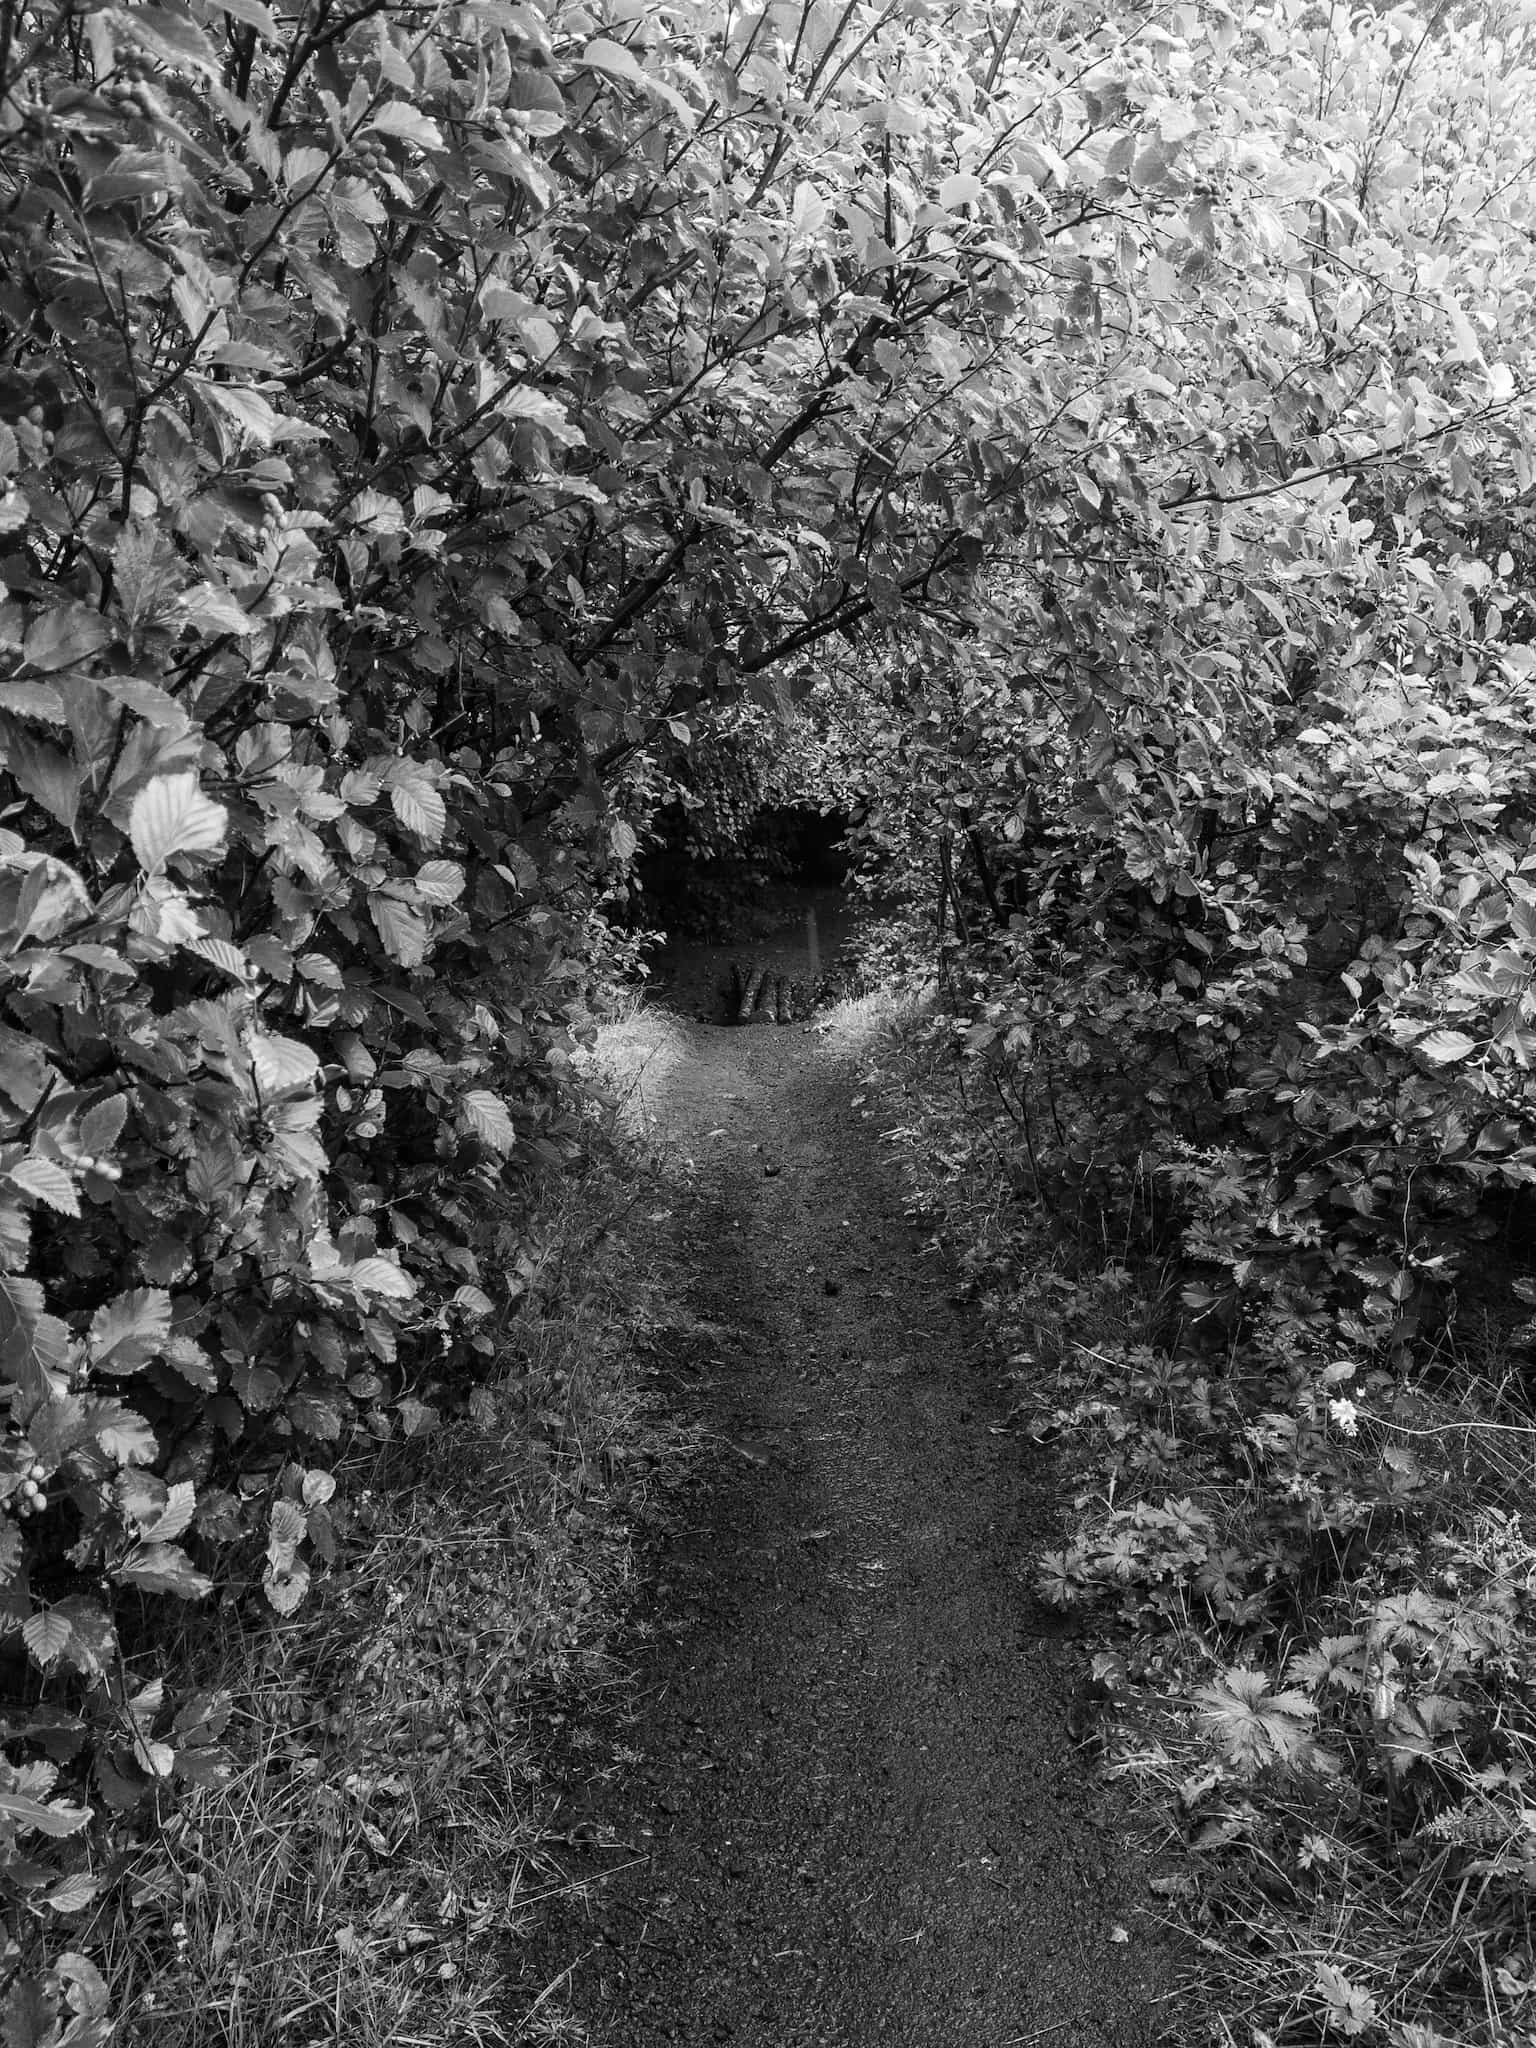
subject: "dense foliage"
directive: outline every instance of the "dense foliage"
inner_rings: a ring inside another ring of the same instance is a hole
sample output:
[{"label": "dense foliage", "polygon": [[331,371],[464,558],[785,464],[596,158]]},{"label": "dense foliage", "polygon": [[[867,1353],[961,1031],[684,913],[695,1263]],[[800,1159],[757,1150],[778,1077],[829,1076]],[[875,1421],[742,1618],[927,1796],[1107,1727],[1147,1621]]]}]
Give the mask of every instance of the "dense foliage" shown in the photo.
[{"label": "dense foliage", "polygon": [[[776,0],[768,7],[196,0],[133,7],[9,0],[0,8],[1,636],[0,1343],[8,1389],[0,1542],[13,1681],[2,1788],[7,1885],[34,1915],[78,1911],[101,1876],[87,1805],[122,1811],[220,1772],[220,1701],[174,1699],[136,1657],[146,1597],[262,1587],[285,1614],[336,1540],[328,1464],[348,1433],[427,1427],[435,1388],[480,1369],[525,1280],[527,1205],[580,1139],[568,1053],[644,828],[678,786],[696,722],[773,750],[755,710],[832,648],[851,662],[832,725],[884,872],[943,910],[969,1059],[1015,1105],[1020,1187],[1116,1200],[1143,1188],[1188,1265],[1187,1311],[1316,1405],[1341,1361],[1392,1364],[1432,1324],[1489,1194],[1536,1178],[1530,972],[1536,928],[1530,749],[1531,32],[1523,7],[1100,10]],[[100,2039],[103,1996],[80,1958],[14,2005],[17,2040]]]}]

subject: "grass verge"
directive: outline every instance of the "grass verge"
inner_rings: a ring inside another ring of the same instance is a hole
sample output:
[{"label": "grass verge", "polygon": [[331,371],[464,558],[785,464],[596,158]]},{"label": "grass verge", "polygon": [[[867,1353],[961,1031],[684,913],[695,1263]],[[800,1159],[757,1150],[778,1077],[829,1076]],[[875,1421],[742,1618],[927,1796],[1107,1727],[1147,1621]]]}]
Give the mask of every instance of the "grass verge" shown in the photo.
[{"label": "grass verge", "polygon": [[148,1841],[122,1845],[117,1882],[76,1936],[106,1984],[130,2048],[421,2048],[478,2048],[580,2039],[561,1977],[533,1982],[524,1959],[531,1914],[561,1877],[548,1758],[552,1743],[584,1745],[587,1703],[622,1680],[612,1649],[633,1574],[635,1526],[691,1449],[651,1400],[638,1333],[662,1314],[662,1279],[639,1271],[619,1221],[655,1184],[646,1139],[656,1082],[680,1052],[667,1021],[633,1017],[605,1026],[590,1062],[604,1109],[587,1173],[553,1191],[540,1223],[534,1303],[507,1328],[500,1373],[427,1437],[358,1449],[337,1474],[350,1513],[338,1563],[288,1622],[242,1609],[191,1616],[174,1651],[188,1683],[217,1699],[213,1718],[235,1760],[227,1781],[192,1794]]},{"label": "grass verge", "polygon": [[1530,2048],[1536,2035],[1536,1427],[1518,1356],[1487,1326],[1453,1333],[1391,1373],[1343,1355],[1324,1365],[1258,1332],[1215,1356],[1181,1324],[1178,1280],[1124,1218],[1041,1198],[1020,1155],[1017,1119],[968,1090],[952,1027],[933,1004],[890,1016],[864,1085],[904,1162],[914,1208],[956,1252],[1015,1376],[1015,1427],[1056,1449],[1066,1541],[1036,1564],[1041,1597],[1081,1617],[1092,1663],[1069,1730],[1132,1788],[1164,1839],[1149,1882],[1200,1954],[1178,2038],[1277,2048],[1341,2042],[1389,2048]]}]

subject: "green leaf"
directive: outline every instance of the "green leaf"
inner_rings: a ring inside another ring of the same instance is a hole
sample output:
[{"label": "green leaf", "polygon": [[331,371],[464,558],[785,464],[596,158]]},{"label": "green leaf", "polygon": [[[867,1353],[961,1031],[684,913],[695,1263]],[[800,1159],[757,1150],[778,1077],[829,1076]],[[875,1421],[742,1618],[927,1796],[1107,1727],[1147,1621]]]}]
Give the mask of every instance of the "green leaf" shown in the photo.
[{"label": "green leaf", "polygon": [[54,723],[62,722],[65,715],[63,699],[58,689],[51,685],[26,681],[0,682],[0,710],[19,716]]},{"label": "green leaf", "polygon": [[311,1048],[299,1041],[259,1031],[251,1031],[249,1041],[254,1074],[259,1085],[265,1095],[274,1097],[313,1086],[319,1074],[319,1058]]},{"label": "green leaf", "polygon": [[185,1552],[177,1544],[148,1542],[136,1546],[128,1557],[113,1567],[112,1576],[120,1582],[131,1584],[145,1591],[169,1594],[185,1600],[202,1599],[212,1590],[212,1581],[195,1569]]},{"label": "green leaf", "polygon": [[445,804],[439,791],[426,779],[392,781],[389,792],[392,807],[400,821],[406,828],[431,844],[439,842],[446,827],[447,816]]},{"label": "green leaf", "polygon": [[259,0],[216,0],[219,7],[233,18],[255,27],[265,39],[276,42],[280,37],[281,31],[279,25],[269,9]]},{"label": "green leaf", "polygon": [[132,1373],[163,1354],[170,1337],[172,1314],[170,1295],[162,1288],[128,1291],[98,1309],[93,1316],[87,1337],[93,1369],[110,1374]]},{"label": "green leaf", "polygon": [[457,900],[464,890],[465,880],[463,869],[454,862],[437,860],[427,862],[418,868],[414,877],[414,886],[418,895],[433,903],[447,905]]},{"label": "green leaf", "polygon": [[310,1570],[301,1559],[281,1570],[269,1563],[264,1571],[262,1583],[264,1595],[275,1612],[285,1617],[295,1612],[304,1599],[310,1585]]},{"label": "green leaf", "polygon": [[415,1282],[396,1262],[374,1255],[343,1269],[338,1277],[345,1279],[359,1296],[378,1296],[389,1299],[407,1300],[413,1298],[416,1291]]},{"label": "green leaf", "polygon": [[[106,1982],[97,1966],[86,1957],[76,1952],[68,1952],[58,1957],[54,1967],[56,1973],[67,1987],[67,1999],[72,2010],[88,2021],[103,2021],[109,2013],[110,1998]],[[61,2042],[60,2048],[67,2048],[67,2044]]]},{"label": "green leaf", "polygon": [[53,1391],[53,1375],[63,1372],[67,1362],[68,1336],[63,1324],[44,1311],[44,1293],[37,1281],[0,1273],[0,1377],[13,1379],[30,1398],[46,1397]]},{"label": "green leaf", "polygon": [[21,1833],[36,1832],[55,1839],[61,1839],[80,1831],[91,1819],[91,1808],[60,1802],[45,1803],[18,1793],[0,1791],[0,1819],[11,1821]]},{"label": "green leaf", "polygon": [[404,102],[390,102],[377,111],[363,130],[363,134],[380,133],[397,137],[426,150],[440,150],[444,145],[442,132],[435,122]]},{"label": "green leaf", "polygon": [[74,762],[50,746],[24,737],[18,733],[6,740],[4,748],[5,766],[21,790],[73,834],[84,780]]},{"label": "green leaf", "polygon": [[34,1662],[45,1671],[64,1653],[70,1643],[72,1628],[68,1619],[54,1612],[44,1610],[30,1616],[23,1625],[22,1634],[27,1649]]},{"label": "green leaf", "polygon": [[140,1527],[140,1537],[147,1543],[169,1543],[182,1536],[191,1525],[196,1507],[195,1487],[191,1481],[179,1481],[168,1487],[166,1502],[158,1514]]},{"label": "green leaf", "polygon": [[230,1385],[240,1403],[248,1412],[257,1413],[267,1412],[275,1406],[284,1393],[284,1382],[273,1369],[245,1359],[230,1368]]},{"label": "green leaf", "polygon": [[27,665],[41,672],[50,672],[79,665],[111,642],[111,633],[105,620],[99,612],[77,603],[65,603],[52,605],[38,617],[27,632],[23,648],[23,658]]},{"label": "green leaf", "polygon": [[1447,1064],[1467,1059],[1477,1051],[1477,1041],[1462,1032],[1451,1029],[1440,1029],[1429,1033],[1415,1042],[1415,1049],[1436,1064]]},{"label": "green leaf", "polygon": [[515,1129],[509,1111],[500,1097],[488,1090],[470,1090],[460,1098],[460,1108],[468,1128],[484,1143],[499,1154],[504,1155],[511,1151],[515,1142]]},{"label": "green leaf", "polygon": [[430,949],[430,927],[419,912],[391,897],[376,895],[369,901],[369,912],[387,954],[399,964],[408,968],[421,964]]},{"label": "green leaf", "polygon": [[121,1467],[153,1464],[159,1454],[158,1441],[153,1430],[144,1418],[118,1401],[104,1400],[91,1403],[89,1414],[91,1433],[105,1455]]},{"label": "green leaf", "polygon": [[86,1872],[76,1872],[64,1878],[43,1896],[43,1902],[57,1912],[67,1914],[81,1911],[98,1897],[104,1886],[104,1880],[92,1876]]},{"label": "green leaf", "polygon": [[643,86],[646,82],[646,74],[633,54],[621,45],[607,38],[600,37],[587,42],[578,61],[585,67],[598,70],[609,76],[631,84]]},{"label": "green leaf", "polygon": [[188,772],[154,777],[136,796],[130,811],[129,834],[141,868],[148,874],[158,873],[169,859],[179,854],[216,852],[223,844],[229,816],[224,808],[203,796],[195,774]]},{"label": "green leaf", "polygon": [[69,1172],[56,1160],[33,1155],[16,1163],[7,1172],[8,1179],[22,1193],[42,1202],[59,1213],[78,1218],[81,1212],[74,1184]]},{"label": "green leaf", "polygon": [[83,1150],[97,1157],[111,1155],[120,1137],[127,1117],[128,1097],[119,1093],[95,1104],[83,1114],[80,1125],[81,1145]]},{"label": "green leaf", "polygon": [[13,1978],[5,1996],[4,2006],[0,2010],[0,2035],[6,2048],[47,2048],[50,2042],[57,2043],[56,2001],[47,1994],[40,1978],[24,1970]]}]

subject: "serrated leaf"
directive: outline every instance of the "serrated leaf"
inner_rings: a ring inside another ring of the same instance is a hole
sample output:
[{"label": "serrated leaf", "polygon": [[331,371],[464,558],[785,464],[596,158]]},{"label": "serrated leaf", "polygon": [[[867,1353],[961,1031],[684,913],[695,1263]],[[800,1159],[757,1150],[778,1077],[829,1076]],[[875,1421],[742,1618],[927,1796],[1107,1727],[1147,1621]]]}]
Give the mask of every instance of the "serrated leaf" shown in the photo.
[{"label": "serrated leaf", "polygon": [[395,1405],[401,1420],[404,1434],[410,1439],[429,1436],[437,1427],[441,1418],[438,1409],[415,1398],[407,1396]]},{"label": "serrated leaf", "polygon": [[1466,1059],[1477,1051],[1477,1042],[1465,1033],[1451,1029],[1440,1029],[1430,1033],[1415,1042],[1415,1049],[1436,1064],[1447,1064]]},{"label": "serrated leaf", "polygon": [[93,1902],[103,1888],[103,1881],[85,1872],[79,1872],[66,1877],[50,1891],[44,1895],[43,1902],[57,1912],[66,1914],[80,1911]]},{"label": "serrated leaf", "polygon": [[170,1542],[183,1535],[192,1522],[196,1504],[195,1486],[189,1481],[180,1481],[170,1485],[166,1502],[158,1515],[140,1530],[142,1540],[155,1543]]},{"label": "serrated leaf", "polygon": [[54,1839],[61,1839],[78,1832],[91,1818],[91,1808],[60,1802],[45,1803],[14,1792],[0,1792],[0,1819],[9,1819],[21,1832],[37,1832]]},{"label": "serrated leaf", "polygon": [[421,964],[430,948],[430,928],[421,913],[391,897],[376,895],[369,900],[370,915],[387,954],[400,965],[408,968]]},{"label": "serrated leaf", "polygon": [[183,1379],[206,1392],[214,1392],[218,1384],[218,1374],[213,1362],[195,1341],[184,1336],[173,1336],[166,1349],[165,1360]]},{"label": "serrated leaf", "polygon": [[175,601],[175,614],[183,623],[208,634],[228,633],[244,638],[260,631],[263,623],[260,617],[246,611],[232,591],[220,585],[205,581],[181,593]]},{"label": "serrated leaf", "polygon": [[170,1337],[172,1310],[170,1296],[162,1287],[128,1291],[96,1310],[87,1332],[92,1369],[111,1374],[131,1373],[162,1355]]},{"label": "serrated leaf", "polygon": [[99,677],[97,685],[104,693],[145,719],[150,724],[174,737],[179,737],[189,729],[191,721],[185,708],[164,689],[139,677],[122,675]]},{"label": "serrated leaf", "polygon": [[363,133],[379,132],[405,140],[423,149],[439,149],[443,147],[443,136],[436,123],[405,102],[390,102],[378,110]]},{"label": "serrated leaf", "polygon": [[264,1572],[262,1582],[264,1595],[275,1612],[285,1617],[295,1612],[304,1599],[310,1584],[310,1571],[304,1561],[297,1561],[290,1568],[280,1571],[269,1565]]},{"label": "serrated leaf", "polygon": [[22,1972],[13,1978],[0,2011],[0,2036],[5,2048],[44,2048],[49,2039],[57,2041],[55,2000],[47,1994],[40,1978],[29,1972]]},{"label": "serrated leaf", "polygon": [[[105,2020],[110,2006],[110,1998],[106,1982],[97,1966],[82,1954],[68,1952],[58,1957],[54,1965],[55,1972],[68,1987],[68,2003],[74,2011],[88,2021]],[[87,2042],[81,2039],[80,2048],[87,2048]]]},{"label": "serrated leaf", "polygon": [[272,1369],[247,1360],[233,1366],[230,1373],[230,1385],[240,1403],[248,1412],[261,1413],[270,1410],[280,1398],[284,1390],[283,1380]]},{"label": "serrated leaf", "polygon": [[486,1090],[470,1090],[460,1098],[460,1108],[470,1130],[484,1143],[501,1155],[508,1153],[515,1143],[515,1129],[506,1105],[498,1095]]},{"label": "serrated leaf", "polygon": [[113,1568],[112,1577],[150,1592],[165,1593],[187,1600],[201,1599],[212,1590],[212,1582],[195,1568],[185,1552],[176,1544],[144,1543],[135,1547],[126,1559]]},{"label": "serrated leaf", "polygon": [[23,660],[31,667],[41,672],[50,672],[78,665],[109,644],[112,635],[100,612],[73,602],[53,605],[39,616],[28,629],[23,646]]},{"label": "serrated leaf", "polygon": [[314,1051],[302,1042],[253,1030],[250,1034],[249,1043],[255,1077],[264,1094],[272,1096],[312,1086],[318,1075],[320,1062]]},{"label": "serrated leaf", "polygon": [[440,792],[425,780],[392,783],[389,793],[392,807],[397,817],[406,828],[433,845],[440,840],[446,827],[447,818],[446,807]]},{"label": "serrated leaf", "polygon": [[18,1162],[8,1170],[8,1178],[19,1191],[43,1202],[59,1213],[78,1218],[81,1213],[75,1187],[70,1175],[59,1161],[33,1156]]},{"label": "serrated leaf", "polygon": [[93,1403],[89,1418],[90,1432],[105,1455],[121,1467],[152,1464],[158,1456],[159,1447],[155,1432],[144,1418],[120,1402],[113,1400]]},{"label": "serrated leaf", "polygon": [[364,1296],[376,1295],[388,1299],[408,1300],[414,1297],[416,1290],[414,1281],[398,1264],[386,1258],[375,1256],[365,1258],[342,1270],[340,1277],[345,1279],[357,1294]]},{"label": "serrated leaf", "polygon": [[95,1104],[82,1115],[80,1123],[81,1146],[87,1152],[98,1157],[110,1154],[121,1134],[127,1117],[128,1097],[119,1093]]},{"label": "serrated leaf", "polygon": [[67,1361],[68,1335],[61,1321],[45,1313],[43,1288],[35,1281],[12,1274],[0,1274],[0,1377],[16,1381],[30,1397],[47,1396],[52,1392],[52,1374],[62,1371]]},{"label": "serrated leaf", "polygon": [[463,892],[465,885],[464,871],[457,863],[440,860],[425,862],[417,871],[414,878],[414,887],[419,895],[432,902],[445,905],[453,903]]},{"label": "serrated leaf", "polygon": [[938,200],[941,207],[949,211],[961,205],[977,203],[984,195],[985,188],[981,180],[971,173],[955,173],[941,181],[938,188]]},{"label": "serrated leaf", "polygon": [[256,28],[265,39],[273,42],[279,38],[281,31],[275,18],[261,0],[216,0],[221,9],[230,16]]},{"label": "serrated leaf", "polygon": [[136,796],[130,811],[129,835],[142,870],[151,875],[162,870],[166,861],[180,854],[215,852],[223,845],[228,819],[225,808],[202,795],[196,774],[186,772],[154,777]]},{"label": "serrated leaf", "polygon": [[32,1614],[23,1625],[22,1634],[26,1647],[34,1662],[45,1671],[68,1647],[73,1632],[68,1618],[47,1610]]},{"label": "serrated leaf", "polygon": [[57,1602],[55,1611],[71,1623],[71,1639],[64,1653],[65,1662],[87,1677],[98,1677],[116,1658],[118,1649],[117,1638],[111,1618],[100,1602],[82,1595],[69,1595]]},{"label": "serrated leaf", "polygon": [[5,765],[12,778],[26,795],[73,833],[83,786],[83,777],[75,762],[51,746],[27,738],[18,732],[6,741]]},{"label": "serrated leaf", "polygon": [[54,723],[62,722],[65,715],[63,699],[58,689],[51,685],[29,681],[7,681],[0,684],[0,710],[19,716]]},{"label": "serrated leaf", "polygon": [[185,949],[242,983],[249,978],[251,971],[250,963],[240,949],[228,940],[210,936],[199,936],[183,942]]},{"label": "serrated leaf", "polygon": [[582,51],[580,64],[629,83],[643,86],[646,82],[646,74],[633,54],[621,45],[608,38],[600,37],[589,41]]},{"label": "serrated leaf", "polygon": [[54,939],[88,919],[93,906],[79,874],[65,863],[50,856],[23,854],[5,862],[5,866],[23,873],[22,885],[15,902],[13,931],[17,939],[38,943]]},{"label": "serrated leaf", "polygon": [[232,443],[231,453],[247,445],[268,450],[282,435],[284,420],[261,393],[246,385],[215,383],[204,378],[188,377],[187,388],[193,390],[227,433],[221,437]]},{"label": "serrated leaf", "polygon": [[307,1529],[305,1512],[298,1504],[283,1497],[272,1502],[269,1517],[269,1555],[273,1555],[274,1562],[291,1557],[297,1546],[304,1539]]}]

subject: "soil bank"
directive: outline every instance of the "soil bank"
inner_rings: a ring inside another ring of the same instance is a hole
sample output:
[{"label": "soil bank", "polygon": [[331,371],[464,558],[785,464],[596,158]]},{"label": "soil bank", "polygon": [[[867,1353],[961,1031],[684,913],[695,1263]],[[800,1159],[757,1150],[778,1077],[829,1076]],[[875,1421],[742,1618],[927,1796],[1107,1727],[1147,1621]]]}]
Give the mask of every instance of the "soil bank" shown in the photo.
[{"label": "soil bank", "polygon": [[1166,2032],[1171,1965],[1149,1912],[1147,1869],[1114,1802],[1070,1745],[1065,1720],[1080,1658],[1030,1592],[1031,1561],[1053,1523],[1049,1462],[1005,1425],[1003,1391],[974,1314],[951,1301],[949,1275],[904,1216],[894,1163],[858,1107],[858,1058],[834,1031],[690,1024],[653,1103],[674,1162],[671,1216],[652,1225],[686,1307],[670,1365],[676,1400],[707,1427],[712,1446],[659,1550],[636,1653],[641,1687],[620,1750],[638,1760],[595,1794],[574,1795],[573,1836],[595,1823],[610,1846],[571,1852],[572,1891],[545,1936],[576,1958],[566,1996],[599,2048],[730,2041],[744,2048],[1141,2048]]}]

